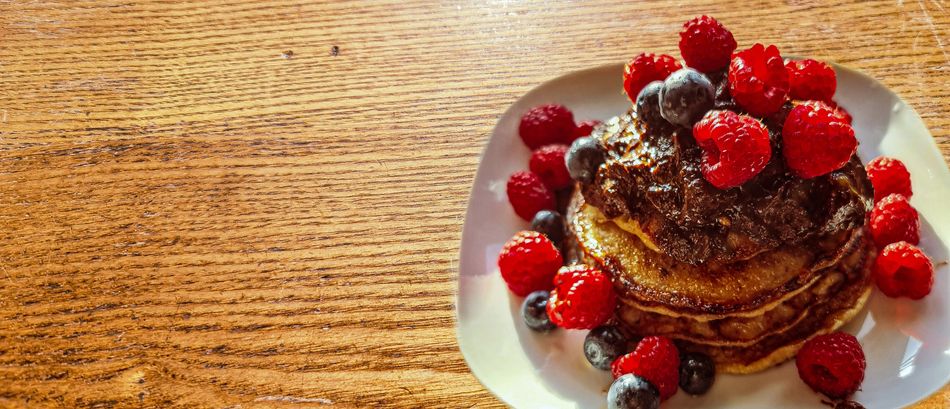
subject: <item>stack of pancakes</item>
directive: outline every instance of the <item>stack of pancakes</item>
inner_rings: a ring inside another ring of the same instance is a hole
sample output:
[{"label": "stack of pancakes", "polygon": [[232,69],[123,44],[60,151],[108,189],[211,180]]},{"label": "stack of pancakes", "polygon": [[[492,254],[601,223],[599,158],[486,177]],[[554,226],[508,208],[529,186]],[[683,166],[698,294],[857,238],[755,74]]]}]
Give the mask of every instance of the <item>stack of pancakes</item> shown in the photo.
[{"label": "stack of pancakes", "polygon": [[[875,253],[866,230],[866,215],[873,193],[863,168],[855,156],[845,168],[807,181],[792,175],[785,169],[779,152],[764,171],[741,187],[722,192],[703,182],[699,167],[701,153],[686,129],[661,128],[649,129],[630,112],[606,122],[592,134],[607,148],[607,158],[592,183],[581,186],[571,199],[566,215],[569,231],[569,254],[579,261],[597,266],[611,275],[620,301],[615,320],[633,341],[639,336],[660,335],[673,339],[682,350],[700,352],[711,356],[721,372],[751,374],[790,359],[809,337],[837,329],[860,311],[870,292],[869,270]],[[780,127],[767,124],[775,144],[780,142]]]}]

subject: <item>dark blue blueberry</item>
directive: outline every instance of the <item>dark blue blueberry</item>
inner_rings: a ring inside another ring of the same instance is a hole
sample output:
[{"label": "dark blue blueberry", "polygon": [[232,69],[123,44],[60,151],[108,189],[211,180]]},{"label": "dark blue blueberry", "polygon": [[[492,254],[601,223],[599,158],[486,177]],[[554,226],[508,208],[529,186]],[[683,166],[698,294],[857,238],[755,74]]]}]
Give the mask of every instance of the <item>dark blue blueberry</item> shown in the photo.
[{"label": "dark blue blueberry", "polygon": [[564,238],[564,222],[560,213],[550,210],[541,210],[534,215],[531,224],[531,230],[544,234],[546,237],[558,246]]},{"label": "dark blue blueberry", "polygon": [[534,331],[543,332],[547,332],[557,327],[554,324],[547,315],[546,308],[549,296],[547,291],[540,290],[530,293],[525,299],[522,305],[522,316],[527,326]]},{"label": "dark blue blueberry", "polygon": [[697,353],[687,353],[681,356],[679,386],[687,393],[693,395],[701,395],[706,393],[712,385],[715,379],[715,365],[711,358],[703,354]]},{"label": "dark blue blueberry", "polygon": [[571,146],[566,155],[567,168],[571,177],[575,180],[584,183],[589,183],[593,181],[601,164],[605,162],[606,155],[604,149],[596,139],[589,137],[584,137],[574,141]]},{"label": "dark blue blueberry", "polygon": [[699,72],[690,68],[683,68],[669,75],[664,82],[663,86],[659,93],[660,115],[669,122],[688,128],[698,121],[714,106],[715,88],[706,76]]},{"label": "dark blue blueberry", "polygon": [[663,81],[653,81],[645,86],[638,95],[636,101],[636,112],[638,117],[650,125],[656,126],[666,122],[660,113],[660,108],[659,99],[660,91],[663,87]]},{"label": "dark blue blueberry", "polygon": [[600,326],[590,331],[586,337],[584,343],[584,352],[587,359],[596,369],[609,370],[612,362],[618,357],[626,353],[627,341],[620,331],[615,327],[611,326]]},{"label": "dark blue blueberry", "polygon": [[632,374],[626,374],[616,379],[611,385],[607,397],[608,409],[655,409],[659,408],[660,402],[659,391],[655,386],[643,378]]}]

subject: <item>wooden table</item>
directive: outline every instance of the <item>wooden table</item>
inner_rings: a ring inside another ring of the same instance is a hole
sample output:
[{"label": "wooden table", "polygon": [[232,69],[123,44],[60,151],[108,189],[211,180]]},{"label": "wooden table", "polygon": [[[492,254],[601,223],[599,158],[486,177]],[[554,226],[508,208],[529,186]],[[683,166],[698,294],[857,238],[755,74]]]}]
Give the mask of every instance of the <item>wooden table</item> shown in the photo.
[{"label": "wooden table", "polygon": [[[946,156],[950,156],[950,15],[939,1],[858,4],[805,1],[737,6],[735,1],[712,6],[633,2],[569,2],[247,1],[0,2],[0,323],[0,407],[372,407],[488,407],[501,405],[472,377],[456,345],[454,307],[458,246],[467,197],[481,151],[497,118],[516,98],[543,81],[582,68],[622,61],[643,50],[675,54],[680,23],[705,11],[722,19],[744,47],[754,42],[776,43],[783,52],[839,62],[863,70],[895,90],[920,113]],[[921,408],[950,406],[950,389],[921,403]]]}]

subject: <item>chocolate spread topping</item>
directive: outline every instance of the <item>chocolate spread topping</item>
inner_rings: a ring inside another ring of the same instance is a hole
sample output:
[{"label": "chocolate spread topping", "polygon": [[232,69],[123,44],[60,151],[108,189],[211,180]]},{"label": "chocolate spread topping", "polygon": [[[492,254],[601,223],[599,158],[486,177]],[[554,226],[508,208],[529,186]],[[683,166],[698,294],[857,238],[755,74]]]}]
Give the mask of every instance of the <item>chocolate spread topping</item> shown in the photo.
[{"label": "chocolate spread topping", "polygon": [[[860,160],[855,155],[842,169],[811,179],[803,179],[790,173],[784,163],[781,152],[781,127],[790,108],[789,102],[781,111],[763,120],[769,131],[772,147],[772,157],[763,171],[739,187],[720,191],[705,180],[700,170],[701,150],[695,143],[690,130],[664,123],[652,127],[638,118],[633,110],[602,125],[592,135],[606,146],[608,154],[593,183],[581,187],[584,199],[610,218],[626,216],[639,224],[642,231],[667,255],[692,264],[709,262],[726,263],[747,259],[757,254],[786,245],[800,245],[818,250],[835,248],[846,240],[848,231],[864,225],[873,197],[872,189]],[[709,75],[717,88],[716,109],[740,110],[729,96],[723,73]]]}]

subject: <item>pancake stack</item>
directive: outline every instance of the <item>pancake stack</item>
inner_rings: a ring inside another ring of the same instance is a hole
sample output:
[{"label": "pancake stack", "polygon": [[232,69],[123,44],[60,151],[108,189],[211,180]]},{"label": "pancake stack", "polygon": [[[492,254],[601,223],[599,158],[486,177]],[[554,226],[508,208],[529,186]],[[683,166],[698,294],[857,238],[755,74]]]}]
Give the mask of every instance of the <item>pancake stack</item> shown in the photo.
[{"label": "pancake stack", "polygon": [[[872,188],[857,157],[836,172],[808,180],[790,175],[780,156],[772,158],[764,171],[738,189],[718,190],[703,182],[699,167],[701,152],[686,129],[662,128],[648,129],[633,111],[608,121],[592,133],[606,148],[608,157],[591,183],[578,185],[565,213],[569,231],[568,254],[580,262],[595,265],[611,275],[620,303],[614,319],[631,340],[648,335],[662,335],[673,339],[682,351],[698,351],[712,357],[721,373],[753,373],[790,359],[808,338],[837,329],[860,311],[870,292],[869,272],[875,253],[866,229],[866,214],[871,204]],[[766,119],[773,143],[780,141],[781,128]],[[781,115],[773,123],[782,123]]]}]

